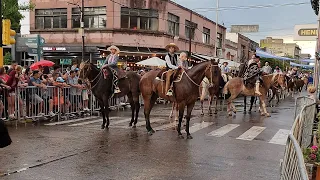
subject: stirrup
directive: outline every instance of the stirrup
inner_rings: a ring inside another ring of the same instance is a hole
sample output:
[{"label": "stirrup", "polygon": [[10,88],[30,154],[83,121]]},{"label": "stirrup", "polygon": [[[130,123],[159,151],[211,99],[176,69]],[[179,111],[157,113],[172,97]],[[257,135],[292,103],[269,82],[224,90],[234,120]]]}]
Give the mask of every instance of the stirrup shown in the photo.
[{"label": "stirrup", "polygon": [[118,86],[117,88],[116,86],[114,94],[115,92],[116,94],[121,92]]},{"label": "stirrup", "polygon": [[173,92],[172,89],[169,89],[167,93],[165,94],[168,96],[173,96]]}]

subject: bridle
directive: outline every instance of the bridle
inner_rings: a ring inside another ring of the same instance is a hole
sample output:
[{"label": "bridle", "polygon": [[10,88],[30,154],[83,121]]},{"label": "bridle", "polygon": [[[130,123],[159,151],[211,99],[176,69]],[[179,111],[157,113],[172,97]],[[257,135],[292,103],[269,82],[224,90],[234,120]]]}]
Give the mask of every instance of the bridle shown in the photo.
[{"label": "bridle", "polygon": [[[219,65],[215,65],[211,64],[207,66],[204,72],[207,72],[209,69],[210,73],[210,78],[209,87],[212,87],[213,85],[213,78],[212,76],[213,70],[212,70],[214,66],[218,66]],[[184,72],[189,80],[195,85],[199,87],[201,86],[201,83],[200,81],[200,84],[198,84],[184,71]],[[207,83],[204,81],[201,82],[203,82]]]},{"label": "bridle", "polygon": [[[90,84],[91,89],[92,89],[98,84],[101,79],[102,75],[101,77],[102,71],[101,69],[100,71],[95,77],[93,80],[89,80],[87,77],[86,80],[87,78]],[[81,71],[82,69],[82,77],[86,77],[85,76],[83,69],[84,68],[80,69]],[[93,82],[97,80],[97,78],[99,78],[97,82],[92,86]],[[87,70],[87,71],[91,71],[91,67],[89,66]]]}]

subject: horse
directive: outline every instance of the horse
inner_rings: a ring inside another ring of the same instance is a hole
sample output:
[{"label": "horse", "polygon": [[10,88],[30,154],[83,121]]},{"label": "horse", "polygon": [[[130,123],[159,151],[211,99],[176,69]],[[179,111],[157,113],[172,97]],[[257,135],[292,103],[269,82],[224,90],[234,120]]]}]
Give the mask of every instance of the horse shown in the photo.
[{"label": "horse", "polygon": [[[254,88],[248,88],[245,86],[242,78],[237,77],[232,79],[225,85],[223,92],[224,94],[228,94],[228,92],[232,95],[227,99],[228,107],[228,113],[231,117],[232,113],[232,109],[235,114],[237,112],[236,111],[235,107],[232,102],[235,98],[237,98],[239,94],[246,96],[256,96]],[[269,91],[270,87],[277,83],[282,87],[284,87],[284,77],[279,74],[272,74],[270,75],[266,75],[262,76],[263,86],[260,87],[261,96],[259,96],[260,102],[260,107],[262,108],[261,115],[265,115],[269,117],[270,117],[270,115],[267,111],[265,102],[267,93]]]},{"label": "horse", "polygon": [[[101,111],[103,119],[103,122],[101,126],[102,129],[106,128],[108,129],[110,123],[109,120],[109,99],[113,97],[118,98],[125,96],[127,96],[130,104],[132,113],[131,120],[128,126],[135,128],[138,120],[139,111],[140,107],[139,99],[140,93],[139,86],[139,82],[141,78],[137,73],[133,72],[126,72],[125,78],[119,79],[118,85],[121,92],[117,94],[113,94],[113,85],[114,75],[111,68],[107,66],[105,69],[107,74],[105,76],[103,70],[98,69],[94,64],[86,62],[82,62],[80,65],[80,74],[79,79],[85,79],[89,80],[92,92],[95,97],[98,101]],[[133,122],[135,124],[132,126]]]},{"label": "horse", "polygon": [[218,75],[220,71],[218,64],[214,59],[209,61],[200,63],[196,65],[191,69],[182,72],[180,76],[179,80],[175,80],[173,84],[174,96],[167,96],[164,91],[164,87],[165,83],[161,80],[156,79],[161,71],[154,70],[147,73],[141,78],[140,85],[140,90],[142,94],[144,101],[144,111],[146,123],[146,128],[149,135],[151,135],[155,132],[152,128],[150,122],[150,113],[156,101],[159,96],[162,98],[172,102],[176,102],[179,110],[179,120],[177,130],[179,138],[184,138],[181,132],[181,125],[185,108],[187,105],[186,126],[185,130],[187,134],[187,139],[192,139],[189,129],[190,120],[192,111],[197,100],[199,95],[199,88],[200,84],[205,76],[209,78],[211,84],[218,82]]}]

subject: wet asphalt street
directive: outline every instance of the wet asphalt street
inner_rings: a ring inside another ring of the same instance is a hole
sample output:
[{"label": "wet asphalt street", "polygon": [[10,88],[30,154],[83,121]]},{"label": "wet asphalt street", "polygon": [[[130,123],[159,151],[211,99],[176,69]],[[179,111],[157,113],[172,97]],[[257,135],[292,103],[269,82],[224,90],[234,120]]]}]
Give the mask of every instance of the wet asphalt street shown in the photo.
[{"label": "wet asphalt street", "polygon": [[[190,140],[177,138],[177,132],[170,127],[168,116],[171,109],[170,105],[157,104],[151,114],[152,128],[159,130],[152,136],[147,135],[143,115],[143,109],[141,109],[139,123],[136,129],[128,128],[130,114],[128,109],[124,111],[112,112],[110,130],[101,130],[100,126],[102,122],[100,118],[95,117],[79,121],[64,122],[57,125],[53,123],[46,122],[40,125],[24,124],[19,125],[17,129],[13,126],[8,129],[14,143],[6,148],[0,150],[0,179],[43,180],[75,180],[95,179],[134,180],[218,180],[270,180],[279,179],[280,160],[283,154],[286,135],[289,131],[293,122],[294,110],[294,98],[288,98],[275,107],[269,108],[272,118],[261,117],[254,107],[252,114],[243,114],[243,107],[237,106],[239,112],[233,117],[228,117],[226,111],[219,111],[217,115],[201,117],[199,103],[195,106],[191,123],[191,131],[194,139]],[[237,100],[242,102],[242,97]]]}]

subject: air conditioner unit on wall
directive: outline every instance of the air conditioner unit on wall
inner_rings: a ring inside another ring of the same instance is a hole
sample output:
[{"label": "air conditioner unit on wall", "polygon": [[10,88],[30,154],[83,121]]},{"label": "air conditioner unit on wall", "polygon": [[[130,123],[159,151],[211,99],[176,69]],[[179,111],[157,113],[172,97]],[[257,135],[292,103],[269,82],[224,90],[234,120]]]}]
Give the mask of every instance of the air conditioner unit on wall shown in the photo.
[{"label": "air conditioner unit on wall", "polygon": [[222,49],[217,49],[217,57],[219,58],[223,58],[223,53]]}]

